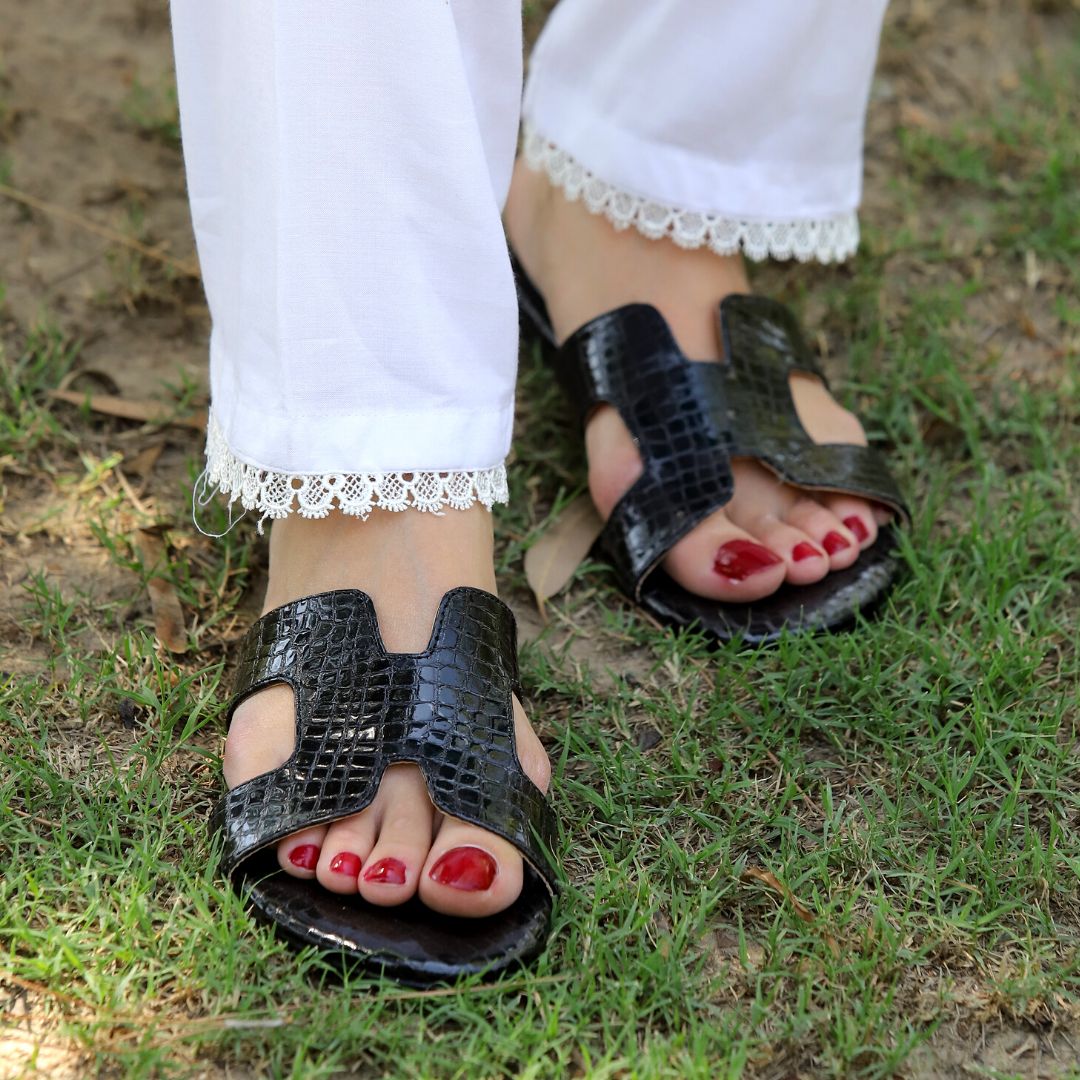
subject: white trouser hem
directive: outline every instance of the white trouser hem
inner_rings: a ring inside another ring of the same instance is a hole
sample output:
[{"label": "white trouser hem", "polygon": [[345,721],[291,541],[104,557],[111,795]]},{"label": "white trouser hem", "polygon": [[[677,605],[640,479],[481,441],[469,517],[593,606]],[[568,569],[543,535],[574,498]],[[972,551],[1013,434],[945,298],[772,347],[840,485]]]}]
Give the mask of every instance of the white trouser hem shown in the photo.
[{"label": "white trouser hem", "polygon": [[569,201],[581,200],[590,212],[603,215],[619,230],[633,227],[650,239],[669,238],[680,247],[690,249],[706,247],[720,256],[741,252],[751,260],[776,259],[828,263],[845,260],[854,254],[859,244],[859,220],[854,210],[823,218],[799,218],[787,220],[740,220],[718,215],[676,208],[621,190],[590,172],[570,155],[525,122],[522,146],[525,160],[532,170],[544,172],[555,187],[560,188]]},{"label": "white trouser hem", "polygon": [[473,470],[348,473],[294,473],[271,470],[242,460],[232,451],[215,416],[211,413],[207,430],[206,469],[196,490],[217,491],[232,504],[238,501],[244,510],[260,514],[260,524],[267,519],[281,519],[293,512],[310,519],[326,518],[334,508],[347,515],[366,519],[375,508],[397,512],[411,509],[439,514],[446,509],[465,510],[479,503],[489,509],[495,504],[509,501],[505,463]]}]

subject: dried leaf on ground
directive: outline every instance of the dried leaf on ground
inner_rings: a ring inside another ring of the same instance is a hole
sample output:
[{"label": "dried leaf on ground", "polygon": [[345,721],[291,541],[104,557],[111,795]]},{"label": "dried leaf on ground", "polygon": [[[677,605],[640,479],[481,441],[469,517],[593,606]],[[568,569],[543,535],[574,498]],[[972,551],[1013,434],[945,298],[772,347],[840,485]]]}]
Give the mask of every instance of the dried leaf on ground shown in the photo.
[{"label": "dried leaf on ground", "polygon": [[[182,653],[187,651],[188,646],[182,609],[174,587],[170,582],[156,575],[149,578],[147,584],[155,626],[155,632],[159,642],[172,652]],[[167,565],[167,554],[163,540],[156,532],[141,529],[135,534],[143,565],[150,570]]]},{"label": "dried leaf on ground", "polygon": [[790,889],[771,872],[755,867],[747,867],[741,876],[742,882],[759,882],[790,903],[797,916],[804,922],[811,923],[815,921],[816,915],[794,895]]},{"label": "dried leaf on ground", "polygon": [[123,463],[126,471],[130,472],[146,480],[152,472],[164,449],[164,444],[159,442],[148,446],[129,459],[125,457]]},{"label": "dried leaf on ground", "polygon": [[62,392],[71,390],[77,381],[90,381],[98,384],[98,388],[108,395],[118,395],[120,389],[112,375],[96,368],[80,367],[68,372],[60,381],[56,389]]},{"label": "dried leaf on ground", "polygon": [[176,415],[171,407],[160,402],[134,401],[111,395],[96,395],[67,390],[55,390],[50,392],[50,397],[77,406],[87,405],[91,411],[111,416],[146,423],[163,423],[202,431],[206,428],[207,416],[205,410],[184,416]]},{"label": "dried leaf on ground", "polygon": [[535,544],[526,553],[524,562],[527,580],[542,613],[545,601],[563,589],[583,561],[602,530],[603,524],[589,496],[583,493],[565,507],[562,512]]},{"label": "dried leaf on ground", "polygon": [[[808,924],[815,924],[818,916],[797,898],[787,885],[771,872],[755,867],[747,867],[741,876],[743,882],[759,882],[788,902],[800,920]],[[821,936],[834,957],[839,955],[839,947],[835,938],[827,932],[823,932]]]}]

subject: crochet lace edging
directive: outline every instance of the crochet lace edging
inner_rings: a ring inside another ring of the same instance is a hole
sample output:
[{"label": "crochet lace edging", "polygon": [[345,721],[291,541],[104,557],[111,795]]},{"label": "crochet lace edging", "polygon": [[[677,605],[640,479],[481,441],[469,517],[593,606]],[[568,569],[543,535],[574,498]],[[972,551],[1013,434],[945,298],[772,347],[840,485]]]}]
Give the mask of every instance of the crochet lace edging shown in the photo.
[{"label": "crochet lace edging", "polygon": [[543,171],[571,202],[580,199],[593,214],[602,214],[619,230],[633,227],[650,239],[670,238],[678,246],[689,249],[707,247],[719,255],[731,255],[741,250],[750,260],[768,259],[829,262],[842,261],[855,253],[860,239],[857,213],[849,212],[821,220],[796,219],[785,221],[747,221],[675,208],[621,191],[587,170],[569,154],[526,125],[523,142],[524,161],[535,171]]},{"label": "crochet lace edging", "polygon": [[260,520],[281,519],[294,512],[305,518],[324,518],[335,508],[347,515],[366,519],[375,508],[396,512],[412,509],[437,514],[448,508],[464,511],[479,502],[487,508],[509,500],[505,464],[477,470],[351,473],[289,473],[263,469],[242,461],[233,454],[215,418],[211,415],[207,431],[206,466],[199,488],[226,496],[230,505],[238,501],[245,511],[259,512]]}]

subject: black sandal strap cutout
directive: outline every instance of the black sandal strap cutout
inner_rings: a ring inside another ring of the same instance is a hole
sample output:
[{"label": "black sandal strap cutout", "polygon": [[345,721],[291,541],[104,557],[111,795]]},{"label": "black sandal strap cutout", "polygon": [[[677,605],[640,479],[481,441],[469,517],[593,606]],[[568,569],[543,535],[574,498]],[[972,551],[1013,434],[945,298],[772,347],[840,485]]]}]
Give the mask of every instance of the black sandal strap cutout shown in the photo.
[{"label": "black sandal strap cutout", "polygon": [[615,506],[600,538],[626,591],[638,596],[641,582],[674,545],[708,514],[729,502],[735,489],[729,462],[731,435],[715,418],[727,414],[726,381],[716,378],[720,365],[687,363],[661,314],[651,306],[635,303],[598,317],[574,334],[552,358],[559,378],[584,421],[595,406],[607,403],[616,409],[641,452],[643,472]]}]

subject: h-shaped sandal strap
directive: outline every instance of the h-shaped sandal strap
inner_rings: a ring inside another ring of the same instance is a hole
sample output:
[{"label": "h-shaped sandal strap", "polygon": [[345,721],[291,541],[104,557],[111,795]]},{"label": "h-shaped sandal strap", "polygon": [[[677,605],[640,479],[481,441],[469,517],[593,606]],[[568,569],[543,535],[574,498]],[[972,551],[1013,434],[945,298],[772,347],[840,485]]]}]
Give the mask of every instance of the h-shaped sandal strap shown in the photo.
[{"label": "h-shaped sandal strap", "polygon": [[230,715],[243,698],[273,683],[287,683],[295,693],[296,750],[283,765],[229,790],[216,808],[212,822],[223,837],[223,870],[231,874],[253,855],[296,831],[356,814],[372,802],[388,765],[411,762],[421,769],[433,804],[443,812],[502,836],[516,847],[554,894],[557,878],[549,859],[556,837],[554,816],[544,796],[524,773],[516,752],[512,696],[518,689],[515,618],[509,608],[489,592],[459,587],[443,596],[427,651],[415,654],[388,653],[384,648],[371,598],[356,590],[333,591],[298,600],[266,614],[253,626],[244,643]]},{"label": "h-shaped sandal strap", "polygon": [[604,403],[616,408],[640,451],[643,473],[616,505],[600,538],[625,589],[638,597],[643,581],[675,544],[705,518],[728,503],[734,491],[731,458],[755,457],[786,481],[809,489],[845,492],[884,503],[907,516],[903,500],[879,453],[865,446],[814,443],[800,423],[790,391],[789,376],[794,369],[824,378],[803,340],[792,313],[779,303],[759,297],[729,296],[719,306],[726,361],[718,363],[687,360],[661,314],[650,305],[630,304],[594,319],[577,331],[555,354],[553,361],[558,377],[584,424],[595,407]]},{"label": "h-shaped sandal strap", "polygon": [[712,512],[727,504],[733,493],[724,383],[706,369],[720,366],[687,362],[661,313],[649,305],[632,304],[602,315],[580,328],[552,358],[558,377],[584,424],[595,406],[606,404],[615,407],[634,440],[642,460],[643,473],[617,503],[600,536],[602,544],[624,588],[634,596],[644,578],[685,534]]}]

